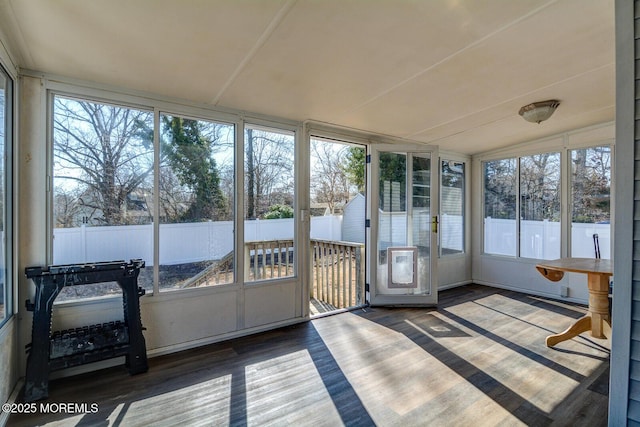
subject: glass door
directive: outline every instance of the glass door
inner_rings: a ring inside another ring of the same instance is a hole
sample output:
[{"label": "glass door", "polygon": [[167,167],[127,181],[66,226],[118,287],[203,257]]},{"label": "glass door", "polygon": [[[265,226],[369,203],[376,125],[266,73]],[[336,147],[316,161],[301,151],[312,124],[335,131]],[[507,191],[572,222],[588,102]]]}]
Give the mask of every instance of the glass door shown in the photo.
[{"label": "glass door", "polygon": [[370,181],[371,195],[370,199],[371,241],[376,245],[370,253],[370,304],[375,305],[437,305],[437,230],[438,226],[437,205],[437,169],[431,159],[437,159],[437,153],[417,146],[379,145],[372,148]]}]

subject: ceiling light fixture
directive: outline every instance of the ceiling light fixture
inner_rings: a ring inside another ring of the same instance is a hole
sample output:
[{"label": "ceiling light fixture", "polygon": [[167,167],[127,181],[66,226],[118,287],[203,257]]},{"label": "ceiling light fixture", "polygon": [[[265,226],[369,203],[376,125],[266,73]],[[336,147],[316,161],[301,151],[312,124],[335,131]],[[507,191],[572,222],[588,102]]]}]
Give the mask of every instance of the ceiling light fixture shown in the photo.
[{"label": "ceiling light fixture", "polygon": [[523,118],[529,122],[536,123],[540,123],[548,119],[554,112],[561,102],[557,100],[546,100],[548,101],[535,102],[524,106],[520,108],[519,113]]}]

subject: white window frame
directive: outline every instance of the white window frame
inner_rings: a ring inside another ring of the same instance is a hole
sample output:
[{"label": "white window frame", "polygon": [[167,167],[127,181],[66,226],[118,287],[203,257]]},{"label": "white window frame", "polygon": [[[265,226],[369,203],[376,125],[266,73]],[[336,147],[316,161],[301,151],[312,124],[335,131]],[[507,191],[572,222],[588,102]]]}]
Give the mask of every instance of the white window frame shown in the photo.
[{"label": "white window frame", "polygon": [[4,190],[3,211],[5,216],[4,221],[4,237],[2,241],[5,267],[4,276],[4,284],[1,291],[4,303],[4,311],[3,316],[0,320],[0,329],[13,317],[15,310],[14,305],[16,284],[14,265],[14,257],[15,251],[13,219],[14,215],[14,209],[13,196],[15,191],[14,184],[13,155],[17,129],[17,112],[16,77],[4,66],[4,62],[0,59],[0,71],[6,78],[8,88],[5,88],[4,120],[5,124],[4,159]]},{"label": "white window frame", "polygon": [[439,233],[438,240],[438,254],[439,258],[447,258],[467,255],[468,250],[467,245],[468,240],[467,235],[467,229],[468,219],[467,215],[468,195],[469,168],[470,162],[467,160],[462,160],[453,156],[444,155],[439,158],[439,181],[440,189],[439,194],[441,199],[439,204],[440,210],[440,222],[442,222],[442,209],[443,205],[442,200],[443,188],[442,163],[445,161],[460,163],[462,163],[464,167],[463,173],[462,198],[462,251],[458,253],[447,254],[443,254],[442,249],[442,232]]},{"label": "white window frame", "polygon": [[[615,202],[613,198],[615,186],[614,176],[615,170],[615,141],[610,139],[601,139],[573,144],[569,144],[570,133],[541,141],[540,148],[518,147],[480,157],[477,164],[480,169],[478,176],[480,180],[480,189],[479,210],[478,214],[480,229],[478,236],[480,241],[480,255],[486,257],[498,257],[522,260],[536,260],[531,258],[524,258],[520,256],[520,220],[516,220],[516,255],[514,256],[488,253],[484,251],[485,244],[484,207],[485,188],[484,183],[484,163],[488,162],[507,159],[517,159],[517,184],[516,211],[519,217],[520,207],[520,158],[524,157],[552,152],[559,152],[561,169],[560,179],[561,227],[561,246],[560,251],[561,257],[568,257],[571,252],[571,212],[570,208],[571,184],[570,152],[574,150],[605,146],[609,146],[611,150],[611,198],[610,202],[611,210],[611,249],[613,258],[614,236],[614,229],[615,225],[613,221]],[[549,144],[558,140],[562,140],[562,146]],[[532,142],[531,146],[536,147]]]},{"label": "white window frame", "polygon": [[[301,190],[308,181],[301,172],[308,166],[308,147],[301,143],[304,135],[303,124],[292,120],[282,120],[257,114],[248,114],[205,107],[180,100],[162,98],[158,99],[146,96],[112,91],[106,88],[95,88],[77,84],[73,81],[48,80],[46,84],[47,88],[47,180],[51,188],[53,176],[53,138],[52,131],[53,97],[57,96],[153,112],[154,126],[154,162],[157,166],[159,159],[159,122],[160,114],[168,114],[235,125],[235,180],[236,194],[244,186],[244,138],[245,124],[294,134],[294,174],[295,178],[294,201],[294,244],[297,249],[295,255],[295,274],[291,276],[274,279],[244,283],[244,260],[242,255],[244,246],[244,199],[237,194],[234,203],[234,219],[236,226],[234,231],[235,271],[233,283],[190,289],[174,290],[170,292],[160,292],[158,272],[154,266],[154,289],[148,295],[165,299],[180,298],[184,296],[192,297],[201,293],[223,292],[233,288],[241,288],[248,285],[255,287],[278,283],[299,281],[304,267],[300,264],[306,259],[305,245],[302,241],[304,222],[308,223],[308,218],[300,211],[308,209],[308,196]],[[46,245],[47,263],[51,263],[53,259],[53,193],[49,187],[49,196],[47,202],[47,241]],[[158,265],[159,257],[158,241],[159,237],[159,224],[154,221],[154,265]],[[159,171],[156,166],[154,174],[154,187],[157,188]],[[62,302],[65,305],[75,305],[77,301]],[[104,296],[105,299],[117,297]],[[157,197],[156,190],[153,198]]]}]

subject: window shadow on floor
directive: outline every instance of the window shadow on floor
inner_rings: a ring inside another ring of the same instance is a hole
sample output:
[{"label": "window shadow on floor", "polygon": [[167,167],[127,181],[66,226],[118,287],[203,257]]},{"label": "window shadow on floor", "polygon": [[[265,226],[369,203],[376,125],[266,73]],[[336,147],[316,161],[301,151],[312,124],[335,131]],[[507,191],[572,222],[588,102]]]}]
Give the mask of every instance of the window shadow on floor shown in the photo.
[{"label": "window shadow on floor", "polygon": [[[8,426],[27,426],[69,421],[78,426],[126,425],[133,422],[143,425],[147,416],[152,424],[157,421],[152,412],[167,413],[164,423],[172,425],[174,414],[184,410],[184,417],[196,416],[199,423],[207,422],[207,411],[213,417],[216,413],[212,408],[224,399],[227,419],[211,418],[211,425],[243,426],[265,422],[276,422],[282,414],[278,412],[277,405],[287,406],[291,401],[282,402],[276,397],[283,389],[292,388],[288,393],[296,394],[297,387],[301,388],[299,396],[308,391],[303,378],[299,383],[286,379],[287,371],[281,371],[280,379],[266,385],[260,381],[272,381],[269,370],[285,359],[301,364],[300,370],[308,370],[310,379],[317,384],[319,376],[327,392],[321,391],[323,397],[328,394],[343,424],[357,426],[371,426],[375,424],[355,391],[311,322],[309,322],[259,334],[149,359],[149,372],[131,377],[122,366],[51,381],[48,399],[40,402],[97,402],[99,412],[83,414],[78,422],[77,413],[71,422],[71,415],[61,414],[11,415]],[[190,411],[190,392],[203,408]],[[255,398],[256,387],[266,387],[260,401],[248,401]],[[185,403],[170,408],[172,396]],[[260,409],[266,406],[275,405],[267,411],[275,414],[262,414]],[[211,384],[210,395],[202,391]]]},{"label": "window shadow on floor", "polygon": [[[471,284],[468,290],[457,291],[454,298],[443,298],[437,309],[406,309],[391,316],[386,314],[394,309],[373,309],[358,315],[402,334],[461,377],[527,425],[550,425],[553,421],[551,414],[541,410],[530,402],[489,374],[458,355],[445,346],[442,336],[438,336],[430,326],[431,319],[438,317],[441,324],[448,325],[450,330],[457,329],[469,336],[468,330],[475,336],[481,336],[514,352],[536,363],[552,370],[580,384],[590,384],[594,391],[604,394],[607,371],[594,377],[588,377],[544,355],[546,347],[538,351],[503,337],[474,322],[454,313],[450,310],[457,305],[483,300],[480,305],[489,312],[494,312],[489,316],[508,316],[511,323],[520,321],[517,316],[509,314],[505,307],[493,308],[482,299],[502,295],[501,291]],[[528,313],[527,308],[548,310],[566,316],[570,319],[585,315],[579,311],[563,307],[538,299],[532,299],[525,295],[514,295],[510,292],[504,291],[512,299],[525,305],[523,310]],[[580,355],[598,360],[608,366],[608,356],[599,356],[585,353]],[[598,351],[609,352],[606,348],[599,346],[591,346],[586,339],[584,344]],[[538,327],[525,321],[528,327]],[[452,336],[464,337],[463,333]]]}]

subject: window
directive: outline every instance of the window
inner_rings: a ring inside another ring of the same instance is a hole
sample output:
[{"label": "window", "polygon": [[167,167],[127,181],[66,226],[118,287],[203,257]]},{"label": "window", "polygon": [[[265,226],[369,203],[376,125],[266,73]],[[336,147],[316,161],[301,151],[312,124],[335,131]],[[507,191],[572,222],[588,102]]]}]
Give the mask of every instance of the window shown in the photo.
[{"label": "window", "polygon": [[516,256],[517,228],[516,221],[517,183],[517,158],[506,159],[484,162],[483,166],[484,188],[484,253],[491,254]]},{"label": "window", "polygon": [[234,283],[234,196],[235,192],[234,165],[234,151],[235,129],[232,125],[162,114],[160,118],[161,135],[158,197],[159,240],[159,273],[161,289],[178,289]]},{"label": "window", "polygon": [[[69,264],[142,258],[148,267],[141,271],[139,285],[152,290],[153,232],[154,207],[153,202],[154,153],[153,144],[153,116],[151,112],[120,106],[55,96],[53,102],[53,264]],[[56,301],[121,293],[116,282],[83,286],[65,287]]]},{"label": "window", "polygon": [[598,146],[590,148],[567,150],[566,156],[569,160],[570,168],[563,168],[560,151],[484,162],[484,253],[539,259],[556,259],[562,256],[562,220],[561,176],[564,170],[570,175],[568,181],[569,194],[564,196],[564,202],[568,201],[570,218],[570,256],[591,258],[599,255],[603,258],[610,258],[611,241],[610,236],[611,146]]},{"label": "window", "polygon": [[[158,126],[160,138],[157,169],[155,163],[153,112],[56,95],[53,101],[53,215],[54,221],[53,264],[69,264],[142,258],[146,264],[138,279],[139,285],[148,290],[153,290],[155,247],[159,256],[157,269],[160,290],[180,289],[235,282],[234,230],[235,176],[234,161],[235,129],[233,125],[160,113]],[[64,288],[57,301],[114,294],[121,295],[116,283]],[[158,222],[159,241],[155,241],[154,221]],[[157,172],[157,189],[154,183],[156,168]]]},{"label": "window", "polygon": [[[295,276],[294,229],[295,182],[294,160],[295,132],[252,125],[246,126],[244,147],[244,213],[237,212],[236,128],[233,124],[163,112],[157,113],[155,121],[153,111],[56,94],[52,98],[51,132],[53,141],[52,246],[52,264],[73,264],[141,258],[147,266],[141,271],[138,281],[145,289],[163,291],[237,283],[240,275],[246,282]],[[101,283],[87,286],[64,288],[56,301],[121,294],[117,283]],[[242,255],[236,253],[236,229],[243,226],[245,241]],[[245,269],[239,274],[236,268],[238,256],[243,256]],[[235,224],[238,215],[244,216],[244,224]]]},{"label": "window", "polygon": [[295,272],[294,263],[294,202],[295,198],[294,161],[294,133],[250,125],[245,128],[244,159],[245,190],[244,197],[245,275],[244,280],[248,282],[293,276]]},{"label": "window", "polygon": [[464,204],[465,192],[464,194],[465,178],[465,163],[447,160],[442,160],[441,165],[441,179],[440,208],[441,212],[440,227],[440,250],[441,256],[464,253],[464,232],[465,228],[464,215],[465,208]]},{"label": "window", "polygon": [[611,201],[611,147],[607,146],[571,150],[571,257],[586,257],[590,258],[595,256],[596,244],[599,248],[601,257],[609,260],[611,245],[610,227]]},{"label": "window", "polygon": [[519,244],[519,256],[537,259],[554,259],[560,257],[561,244],[560,211],[560,153],[556,152],[484,162],[484,253],[517,256],[516,248]]},{"label": "window", "polygon": [[11,311],[12,292],[11,292],[12,238],[11,198],[12,194],[11,167],[11,156],[13,140],[13,82],[7,73],[0,66],[0,239],[2,243],[0,247],[0,325],[7,320]]},{"label": "window", "polygon": [[561,245],[560,210],[560,153],[545,153],[520,158],[520,186],[519,190],[520,204],[520,257],[543,259],[555,259],[560,258]]}]

